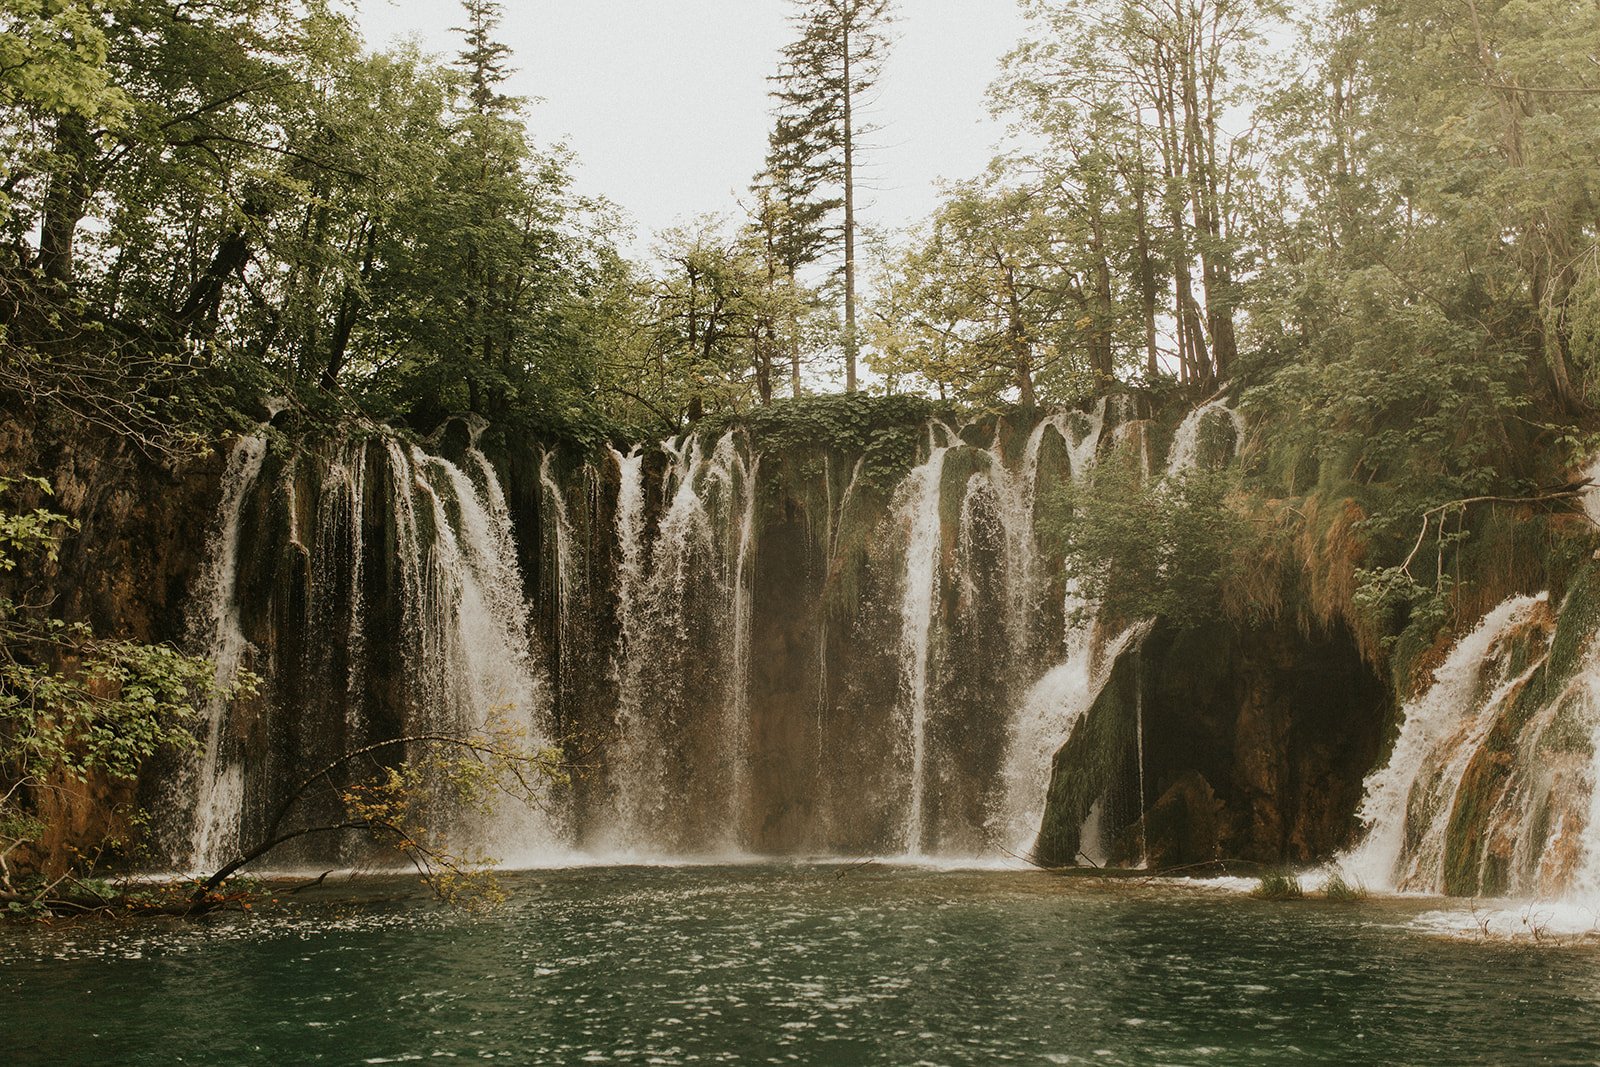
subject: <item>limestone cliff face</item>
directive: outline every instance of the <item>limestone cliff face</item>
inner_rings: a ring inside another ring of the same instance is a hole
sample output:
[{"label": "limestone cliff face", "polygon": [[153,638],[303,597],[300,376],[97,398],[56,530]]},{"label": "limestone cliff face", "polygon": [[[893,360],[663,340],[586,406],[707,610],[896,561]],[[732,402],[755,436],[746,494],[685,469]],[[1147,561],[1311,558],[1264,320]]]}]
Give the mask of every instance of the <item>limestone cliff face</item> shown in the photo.
[{"label": "limestone cliff face", "polygon": [[[575,847],[597,847],[633,832],[682,850],[727,846],[778,854],[895,852],[904,849],[986,856],[1017,847],[1002,819],[1015,766],[1016,716],[1040,677],[1059,661],[1065,619],[1060,561],[1028,540],[1037,501],[1117,441],[1150,448],[1140,423],[1117,435],[1104,406],[1100,412],[1000,420],[939,437],[921,415],[837,448],[819,440],[759,450],[741,433],[689,444],[585,451],[511,439],[454,422],[418,449],[384,434],[276,438],[240,502],[241,553],[232,598],[249,665],[267,679],[261,697],[228,709],[220,728],[244,779],[239,833],[248,836],[298,770],[362,741],[404,733],[440,672],[421,655],[431,637],[415,600],[420,575],[440,560],[442,527],[465,522],[447,476],[496,480],[528,615],[520,640],[557,737],[576,767],[560,815]],[[1158,625],[1120,655],[1094,704],[1057,753],[1038,846],[1043,862],[1072,863],[1090,821],[1108,858],[1178,865],[1229,857],[1270,862],[1319,859],[1349,842],[1361,789],[1396,710],[1391,694],[1348,633],[1219,627],[1184,634]],[[170,470],[97,439],[11,418],[0,425],[0,464],[53,481],[56,507],[78,521],[57,565],[30,578],[59,614],[137,640],[181,641],[216,516],[229,447]],[[114,795],[99,785],[51,816],[59,849],[92,835]],[[158,762],[141,788],[150,807],[170,806],[175,767]],[[287,862],[356,859],[346,843],[312,844]],[[186,840],[180,818],[155,844],[179,863]],[[930,524],[925,568],[907,562],[918,521]],[[919,498],[911,481],[934,444],[943,451]],[[633,521],[622,514],[627,491],[640,501]],[[912,767],[922,767],[913,828]],[[621,538],[631,520],[635,567]]]},{"label": "limestone cliff face", "polygon": [[8,579],[11,590],[30,602],[46,602],[57,617],[91,623],[97,631],[144,641],[172,641],[182,638],[187,593],[204,549],[206,532],[213,515],[222,459],[216,450],[174,463],[158,463],[104,434],[18,414],[0,418],[0,475],[44,477],[55,490],[51,496],[23,487],[6,504],[17,509],[41,507],[66,515],[77,528],[64,530],[58,562],[25,567]]},{"label": "limestone cliff face", "polygon": [[[25,485],[15,486],[4,504],[9,511],[42,508],[67,516],[56,561],[27,560],[13,572],[0,572],[0,589],[10,598],[61,620],[90,623],[97,635],[158,643],[183,641],[189,590],[199,567],[216,495],[222,457],[215,451],[174,463],[157,463],[107,435],[18,412],[0,418],[0,478],[43,477],[53,488],[51,495]],[[62,868],[67,857],[125,829],[115,812],[133,796],[134,785],[95,779],[85,782],[59,781],[33,795],[34,810],[49,829],[38,850],[19,862],[52,871]]]},{"label": "limestone cliff face", "polygon": [[1306,636],[1294,630],[1217,626],[1182,632],[1160,626],[1119,657],[1106,688],[1058,759],[1040,843],[1040,861],[1068,865],[1094,844],[1083,840],[1082,826],[1098,806],[1100,846],[1110,860],[1126,863],[1146,858],[1152,868],[1165,868],[1229,860],[1268,864],[1316,862],[1353,843],[1364,778],[1379,756],[1397,707],[1384,681],[1343,630]]}]

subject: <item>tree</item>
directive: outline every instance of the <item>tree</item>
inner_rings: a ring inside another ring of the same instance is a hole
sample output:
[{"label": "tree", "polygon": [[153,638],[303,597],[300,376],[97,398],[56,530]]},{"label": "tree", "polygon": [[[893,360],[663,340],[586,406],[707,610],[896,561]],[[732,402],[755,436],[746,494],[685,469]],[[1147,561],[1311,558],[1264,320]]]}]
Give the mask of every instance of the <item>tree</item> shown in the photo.
[{"label": "tree", "polygon": [[[778,199],[789,206],[794,246],[802,263],[808,250],[822,246],[821,220],[837,209],[843,213],[839,229],[844,320],[843,344],[847,392],[856,392],[859,345],[857,326],[858,157],[870,128],[861,123],[862,102],[878,82],[890,43],[886,30],[893,17],[891,0],[797,0],[795,40],[784,49],[774,95],[778,103],[768,170],[787,193]],[[837,190],[836,200],[822,190]]]},{"label": "tree", "polygon": [[781,350],[788,358],[791,398],[802,396],[802,318],[816,305],[816,295],[800,282],[800,272],[826,254],[829,238],[826,217],[840,206],[838,199],[819,197],[819,187],[809,181],[815,174],[783,155],[789,148],[773,144],[766,170],[756,178],[751,190],[756,202],[750,210],[749,239],[756,245],[768,275],[768,287],[775,292],[780,286],[785,289],[787,315],[780,324],[774,324],[774,333],[782,332]]},{"label": "tree", "polygon": [[1093,0],[1085,4],[1030,0],[1025,8],[1042,35],[1013,52],[998,91],[999,100],[1045,140],[1043,154],[1029,156],[1047,169],[1064,162],[1069,183],[1082,165],[1114,176],[1131,206],[1129,242],[1138,252],[1137,279],[1145,309],[1147,370],[1157,362],[1155,294],[1159,260],[1165,260],[1170,289],[1168,303],[1180,375],[1206,392],[1232,372],[1239,351],[1234,318],[1242,301],[1238,283],[1244,239],[1239,222],[1250,179],[1248,132],[1230,133],[1224,125],[1231,112],[1249,111],[1248,91],[1256,85],[1263,31],[1277,15],[1275,0],[1215,4],[1191,0]]},{"label": "tree", "polygon": [[1308,28],[1303,48],[1316,61],[1275,98],[1265,116],[1278,146],[1269,186],[1254,212],[1264,260],[1251,300],[1248,335],[1259,367],[1272,373],[1259,397],[1284,413],[1283,432],[1362,485],[1373,484],[1373,528],[1411,538],[1423,513],[1445,501],[1492,494],[1525,495],[1549,482],[1540,458],[1560,454],[1545,443],[1593,408],[1595,356],[1575,327],[1594,313],[1594,250],[1600,237],[1600,179],[1587,161],[1600,149],[1600,84],[1591,73],[1600,30],[1576,5],[1468,3],[1446,9],[1417,4],[1378,5],[1352,0]]}]

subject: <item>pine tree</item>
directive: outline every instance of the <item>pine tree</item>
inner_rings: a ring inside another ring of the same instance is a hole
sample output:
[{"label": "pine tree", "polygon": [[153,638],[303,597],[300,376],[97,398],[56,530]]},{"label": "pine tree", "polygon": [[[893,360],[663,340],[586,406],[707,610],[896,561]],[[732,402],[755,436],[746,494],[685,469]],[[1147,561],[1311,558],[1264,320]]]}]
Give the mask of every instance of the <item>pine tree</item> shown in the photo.
[{"label": "pine tree", "polygon": [[452,30],[463,35],[465,47],[458,55],[458,64],[467,74],[469,81],[468,96],[479,116],[501,112],[513,105],[514,100],[498,91],[497,87],[510,76],[506,63],[511,53],[509,46],[495,39],[494,35],[503,19],[503,6],[492,0],[461,0],[467,17],[466,25]]},{"label": "pine tree", "polygon": [[[778,198],[791,206],[796,251],[807,254],[837,247],[842,254],[841,268],[844,310],[844,350],[847,391],[856,391],[859,347],[856,310],[857,172],[863,137],[873,131],[860,120],[862,101],[877,84],[890,43],[886,30],[893,18],[892,0],[799,0],[793,17],[798,37],[784,49],[773,95],[778,103],[768,168],[795,196]],[[842,212],[836,239],[824,222],[838,212]]]}]

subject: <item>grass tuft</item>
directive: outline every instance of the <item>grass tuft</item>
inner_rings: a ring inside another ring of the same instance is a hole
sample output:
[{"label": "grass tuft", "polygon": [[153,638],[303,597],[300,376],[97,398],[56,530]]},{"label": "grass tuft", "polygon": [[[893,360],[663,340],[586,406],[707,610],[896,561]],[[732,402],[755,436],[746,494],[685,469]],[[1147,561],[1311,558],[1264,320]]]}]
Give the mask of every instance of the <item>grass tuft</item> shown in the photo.
[{"label": "grass tuft", "polygon": [[1338,903],[1360,903],[1366,901],[1369,896],[1367,889],[1359,883],[1348,882],[1338,873],[1333,873],[1324,884],[1321,890],[1322,896],[1328,901]]},{"label": "grass tuft", "polygon": [[1295,875],[1285,872],[1273,872],[1262,876],[1251,895],[1258,899],[1279,901],[1304,899],[1304,891]]}]

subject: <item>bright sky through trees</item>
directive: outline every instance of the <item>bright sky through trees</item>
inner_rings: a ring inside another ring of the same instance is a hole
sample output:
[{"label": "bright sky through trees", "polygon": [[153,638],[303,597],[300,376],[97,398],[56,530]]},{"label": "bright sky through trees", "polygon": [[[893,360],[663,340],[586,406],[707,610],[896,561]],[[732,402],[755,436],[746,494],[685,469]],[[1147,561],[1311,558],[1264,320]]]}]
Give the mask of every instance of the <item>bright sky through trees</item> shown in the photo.
[{"label": "bright sky through trees", "polygon": [[[565,139],[578,155],[580,189],[609,197],[630,213],[638,228],[636,247],[647,247],[651,233],[707,211],[733,212],[762,163],[770,123],[769,78],[790,32],[785,0],[585,0],[581,3],[526,0],[507,4],[499,35],[515,49],[513,91],[540,99],[529,118],[536,139]],[[1002,56],[1020,38],[1023,23],[1011,0],[904,0],[877,107],[881,147],[865,168],[873,187],[862,220],[872,226],[897,229],[932,212],[938,178],[966,178],[986,165],[1002,130],[988,115],[984,95]],[[362,0],[360,20],[371,47],[415,34],[430,51],[453,54],[460,45],[449,29],[461,22],[456,0]]]}]

